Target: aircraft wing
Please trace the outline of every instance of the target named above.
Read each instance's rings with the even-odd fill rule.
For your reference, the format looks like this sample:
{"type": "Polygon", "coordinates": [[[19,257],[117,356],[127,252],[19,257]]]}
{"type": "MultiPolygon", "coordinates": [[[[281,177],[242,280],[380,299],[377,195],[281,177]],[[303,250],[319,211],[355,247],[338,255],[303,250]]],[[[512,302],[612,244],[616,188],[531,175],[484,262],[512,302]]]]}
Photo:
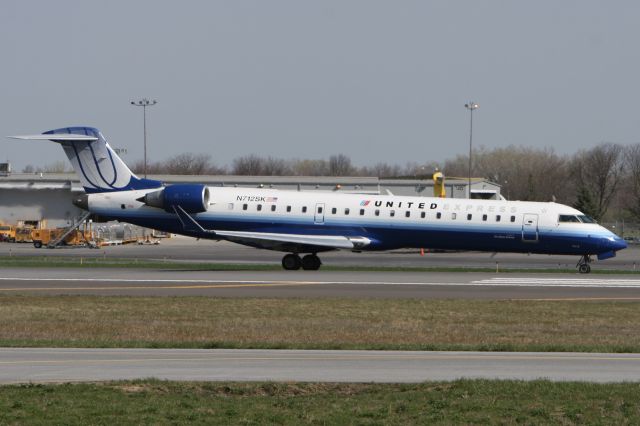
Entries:
{"type": "Polygon", "coordinates": [[[365,237],[353,237],[326,235],[284,234],[276,233],[249,232],[239,231],[224,231],[214,230],[216,235],[233,242],[254,247],[283,251],[302,252],[310,252],[325,251],[337,249],[358,249],[369,244],[370,240],[365,237]]]}
{"type": "Polygon", "coordinates": [[[258,248],[292,252],[309,252],[313,253],[338,249],[345,249],[350,250],[362,248],[370,244],[371,240],[365,237],[351,237],[336,235],[322,235],[292,234],[257,232],[213,230],[206,230],[180,206],[173,206],[173,210],[177,215],[185,230],[192,232],[199,232],[213,234],[218,237],[240,244],[258,248]]]}

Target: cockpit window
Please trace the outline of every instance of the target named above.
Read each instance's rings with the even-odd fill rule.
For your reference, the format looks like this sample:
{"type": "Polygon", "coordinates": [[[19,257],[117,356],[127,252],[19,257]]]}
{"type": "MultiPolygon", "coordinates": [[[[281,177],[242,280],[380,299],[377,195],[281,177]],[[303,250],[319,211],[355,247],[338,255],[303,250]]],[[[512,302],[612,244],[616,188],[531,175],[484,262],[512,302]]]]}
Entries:
{"type": "Polygon", "coordinates": [[[559,215],[559,223],[580,223],[580,221],[577,216],[573,215],[559,215]]]}
{"type": "Polygon", "coordinates": [[[597,223],[594,219],[586,215],[578,215],[579,219],[584,223],[593,223],[593,224],[597,223]]]}

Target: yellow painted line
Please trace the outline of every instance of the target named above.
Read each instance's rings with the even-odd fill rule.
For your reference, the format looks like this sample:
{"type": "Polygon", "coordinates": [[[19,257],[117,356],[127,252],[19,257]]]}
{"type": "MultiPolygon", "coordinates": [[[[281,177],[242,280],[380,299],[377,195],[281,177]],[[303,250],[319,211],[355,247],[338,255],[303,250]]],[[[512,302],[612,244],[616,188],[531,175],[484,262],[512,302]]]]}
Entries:
{"type": "Polygon", "coordinates": [[[313,285],[318,283],[306,282],[292,282],[287,282],[256,283],[238,284],[225,284],[170,286],[125,286],[103,287],[32,287],[10,288],[0,288],[0,292],[40,291],[71,291],[75,290],[88,291],[130,290],[165,289],[206,289],[227,288],[264,287],[287,286],[294,286],[313,285]]]}

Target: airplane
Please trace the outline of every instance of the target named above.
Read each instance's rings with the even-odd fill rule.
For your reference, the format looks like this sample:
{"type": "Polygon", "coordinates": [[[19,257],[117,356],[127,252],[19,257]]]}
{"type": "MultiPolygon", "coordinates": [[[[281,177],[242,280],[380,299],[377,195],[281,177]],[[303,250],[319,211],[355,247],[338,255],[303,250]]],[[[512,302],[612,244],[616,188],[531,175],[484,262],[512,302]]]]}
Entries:
{"type": "Polygon", "coordinates": [[[614,257],[618,251],[627,247],[625,241],[576,209],[553,202],[532,202],[474,199],[450,199],[426,197],[312,192],[250,188],[213,187],[202,184],[180,184],[166,185],[160,181],[137,177],[108,144],[101,132],[91,127],[67,127],[27,136],[11,136],[18,139],[49,140],[61,144],[86,192],[73,201],[75,205],[100,217],[182,235],[213,240],[225,240],[253,247],[285,252],[281,266],[286,270],[318,270],[322,263],[317,253],[335,250],[376,251],[409,248],[550,254],[580,256],[577,266],[579,273],[590,273],[592,256],[602,260],[614,257]]]}

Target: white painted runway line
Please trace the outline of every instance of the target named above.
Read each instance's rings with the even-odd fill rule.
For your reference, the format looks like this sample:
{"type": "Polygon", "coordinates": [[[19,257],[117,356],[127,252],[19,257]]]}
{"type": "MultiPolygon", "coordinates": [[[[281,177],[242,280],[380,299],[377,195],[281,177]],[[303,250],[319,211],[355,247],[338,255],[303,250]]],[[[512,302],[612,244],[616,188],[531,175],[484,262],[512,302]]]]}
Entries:
{"type": "Polygon", "coordinates": [[[527,277],[523,278],[517,277],[494,277],[494,278],[478,280],[473,281],[469,284],[476,285],[501,286],[536,287],[586,287],[609,288],[640,288],[640,279],[598,278],[547,278],[527,277]]]}

